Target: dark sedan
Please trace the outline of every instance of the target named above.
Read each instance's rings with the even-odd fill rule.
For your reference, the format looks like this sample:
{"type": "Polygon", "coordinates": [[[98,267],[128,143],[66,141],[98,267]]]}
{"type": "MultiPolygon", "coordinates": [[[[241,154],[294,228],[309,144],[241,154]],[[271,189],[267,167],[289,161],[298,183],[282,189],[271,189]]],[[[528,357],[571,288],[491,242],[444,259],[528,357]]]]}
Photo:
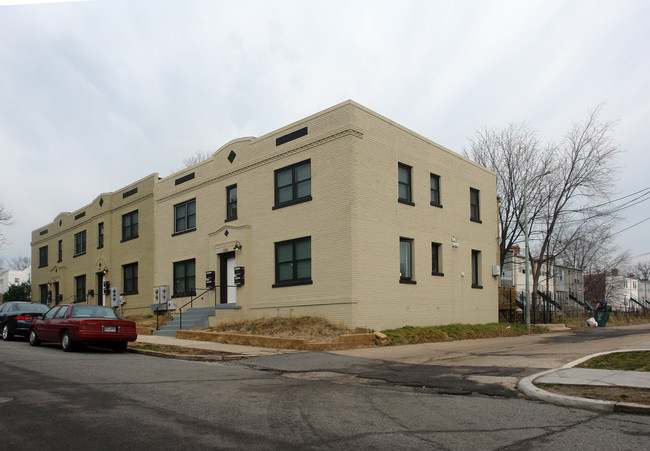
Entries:
{"type": "Polygon", "coordinates": [[[42,342],[60,342],[64,351],[70,351],[80,345],[87,345],[109,346],[119,352],[126,350],[128,342],[137,340],[136,325],[133,321],[120,319],[116,312],[110,307],[79,304],[57,306],[48,311],[43,318],[34,320],[29,329],[29,344],[35,347],[42,342]]]}
{"type": "Polygon", "coordinates": [[[6,341],[12,339],[14,335],[21,335],[27,338],[29,327],[33,319],[41,317],[50,309],[47,305],[42,304],[17,301],[19,302],[7,302],[0,305],[0,329],[2,332],[2,338],[6,341]]]}

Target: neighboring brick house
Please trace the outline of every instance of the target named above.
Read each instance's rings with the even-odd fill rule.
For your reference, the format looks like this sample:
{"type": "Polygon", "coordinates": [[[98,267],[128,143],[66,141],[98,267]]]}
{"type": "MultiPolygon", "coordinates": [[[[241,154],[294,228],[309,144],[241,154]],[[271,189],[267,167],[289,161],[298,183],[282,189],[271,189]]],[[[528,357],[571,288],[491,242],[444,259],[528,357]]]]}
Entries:
{"type": "MultiPolygon", "coordinates": [[[[193,306],[216,306],[217,314],[211,321],[225,321],[265,316],[315,314],[349,325],[381,329],[411,325],[497,322],[498,258],[496,177],[492,172],[349,100],[333,107],[258,138],[241,138],[228,142],[205,161],[161,179],[152,176],[152,194],[140,208],[153,212],[147,238],[138,244],[139,256],[154,263],[150,266],[137,259],[139,276],[153,282],[139,282],[140,295],[127,298],[126,311],[143,311],[149,308],[152,287],[168,286],[178,307],[193,299],[193,306]],[[245,284],[236,288],[233,283],[233,267],[245,267],[245,284]],[[215,271],[217,289],[204,293],[206,271],[215,271]]],[[[124,247],[114,242],[108,274],[115,285],[114,269],[133,260],[119,257],[124,247]]],[[[33,236],[34,262],[42,245],[38,229],[33,236]]],[[[110,223],[113,236],[121,214],[121,209],[110,223]]],[[[39,276],[37,286],[50,280],[39,276]]]]}

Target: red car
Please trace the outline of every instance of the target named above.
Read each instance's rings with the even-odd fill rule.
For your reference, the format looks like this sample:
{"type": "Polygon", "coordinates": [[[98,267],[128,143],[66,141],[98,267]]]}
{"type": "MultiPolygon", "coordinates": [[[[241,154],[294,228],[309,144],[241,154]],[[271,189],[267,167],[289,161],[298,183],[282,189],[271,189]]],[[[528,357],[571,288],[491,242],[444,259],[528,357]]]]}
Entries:
{"type": "Polygon", "coordinates": [[[64,351],[71,351],[78,345],[107,345],[119,352],[125,352],[128,342],[137,340],[136,326],[135,322],[121,319],[113,309],[109,307],[80,304],[55,306],[47,312],[42,319],[35,319],[30,326],[28,336],[30,345],[37,346],[42,342],[60,342],[64,351]]]}

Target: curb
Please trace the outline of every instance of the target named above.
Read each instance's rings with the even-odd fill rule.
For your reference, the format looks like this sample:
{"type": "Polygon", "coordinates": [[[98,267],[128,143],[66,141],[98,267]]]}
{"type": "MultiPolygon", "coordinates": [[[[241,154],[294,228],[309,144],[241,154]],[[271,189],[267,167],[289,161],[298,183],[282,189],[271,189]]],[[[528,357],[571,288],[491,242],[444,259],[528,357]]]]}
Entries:
{"type": "Polygon", "coordinates": [[[168,353],[157,351],[133,348],[127,348],[127,352],[163,358],[193,361],[208,362],[213,362],[234,361],[247,359],[253,357],[246,355],[237,355],[237,354],[218,356],[220,355],[188,355],[168,353]]]}
{"type": "Polygon", "coordinates": [[[612,353],[628,352],[639,351],[636,349],[632,350],[622,350],[603,352],[586,356],[566,364],[561,367],[541,372],[521,379],[517,385],[517,387],[521,392],[530,397],[553,404],[568,407],[573,407],[602,412],[607,412],[643,414],[650,415],[650,405],[583,398],[559,394],[546,391],[534,385],[534,380],[545,375],[556,372],[563,369],[571,368],[583,362],[595,357],[612,353]]]}

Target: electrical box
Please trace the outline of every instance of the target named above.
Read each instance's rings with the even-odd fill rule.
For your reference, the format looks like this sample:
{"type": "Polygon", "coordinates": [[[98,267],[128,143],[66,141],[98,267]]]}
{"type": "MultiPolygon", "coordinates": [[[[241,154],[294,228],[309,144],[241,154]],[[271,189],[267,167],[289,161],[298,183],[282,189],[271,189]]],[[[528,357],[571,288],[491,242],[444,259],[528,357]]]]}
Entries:
{"type": "Polygon", "coordinates": [[[244,285],[245,279],[245,267],[241,266],[240,266],[234,268],[234,282],[237,287],[244,285]]]}
{"type": "Polygon", "coordinates": [[[206,288],[210,289],[215,288],[215,271],[206,271],[206,288]]]}
{"type": "Polygon", "coordinates": [[[111,306],[114,307],[119,307],[120,303],[119,288],[117,287],[112,287],[110,292],[111,296],[111,306]]]}

